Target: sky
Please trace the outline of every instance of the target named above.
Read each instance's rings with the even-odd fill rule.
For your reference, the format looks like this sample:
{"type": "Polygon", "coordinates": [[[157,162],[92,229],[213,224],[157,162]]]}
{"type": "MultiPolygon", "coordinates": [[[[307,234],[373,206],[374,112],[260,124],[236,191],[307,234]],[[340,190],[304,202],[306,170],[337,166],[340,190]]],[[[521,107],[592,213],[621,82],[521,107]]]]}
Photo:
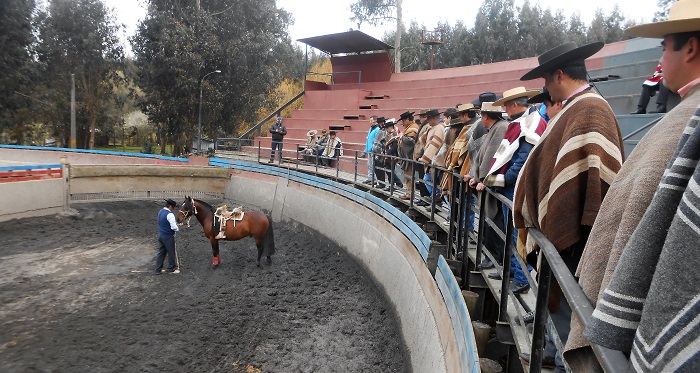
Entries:
{"type": "MultiPolygon", "coordinates": [[[[358,27],[350,20],[352,14],[348,7],[355,0],[277,0],[277,6],[286,10],[294,16],[295,23],[289,26],[290,37],[294,40],[310,37],[347,31],[358,27]]],[[[438,21],[445,21],[453,25],[460,19],[469,27],[473,26],[475,15],[483,0],[438,0],[430,2],[430,6],[426,6],[426,2],[422,0],[403,0],[403,19],[406,26],[413,20],[425,25],[428,30],[437,25],[438,21]]],[[[584,1],[540,0],[530,0],[530,4],[540,3],[541,8],[554,10],[562,9],[567,18],[577,11],[585,23],[589,24],[597,8],[601,8],[607,16],[617,3],[625,17],[640,22],[650,22],[658,6],[658,0],[588,0],[584,1]]],[[[104,0],[106,4],[116,10],[119,22],[126,25],[125,35],[122,35],[122,40],[126,40],[126,35],[133,35],[139,20],[144,18],[146,10],[142,0],[104,0]]],[[[383,37],[385,30],[395,28],[395,24],[382,27],[373,27],[363,23],[359,30],[378,39],[383,37]]],[[[524,0],[515,0],[516,6],[521,6],[524,0]]]]}

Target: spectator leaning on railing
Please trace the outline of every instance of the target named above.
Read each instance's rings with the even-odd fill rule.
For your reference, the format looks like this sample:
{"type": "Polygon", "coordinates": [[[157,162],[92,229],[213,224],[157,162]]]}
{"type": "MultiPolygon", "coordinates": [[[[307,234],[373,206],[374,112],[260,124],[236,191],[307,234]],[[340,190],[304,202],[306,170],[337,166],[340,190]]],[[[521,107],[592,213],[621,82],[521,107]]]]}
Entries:
{"type": "MultiPolygon", "coordinates": [[[[700,129],[697,125],[700,102],[700,2],[682,0],[672,4],[668,20],[632,27],[625,32],[638,37],[663,38],[664,84],[672,91],[680,94],[682,101],[645,135],[622,167],[604,200],[579,267],[581,287],[596,307],[585,334],[592,342],[629,353],[633,368],[638,371],[654,372],[675,371],[700,372],[700,356],[697,348],[700,335],[697,325],[700,276],[700,257],[698,253],[700,222],[698,211],[700,207],[698,157],[700,145],[700,129]]],[[[580,336],[582,325],[573,318],[570,339],[567,343],[565,356],[573,367],[599,367],[586,339],[580,336]]]]}
{"type": "MultiPolygon", "coordinates": [[[[565,102],[562,111],[550,121],[538,144],[534,147],[522,169],[516,185],[514,197],[514,222],[519,231],[519,249],[523,258],[535,249],[534,241],[526,238],[528,228],[536,228],[546,235],[559,252],[569,270],[574,273],[603,199],[623,161],[623,143],[618,123],[608,103],[599,95],[591,91],[584,60],[599,51],[603,46],[602,41],[578,47],[573,43],[567,43],[549,50],[538,57],[539,65],[523,76],[521,80],[544,78],[546,87],[553,100],[565,102]]],[[[565,302],[560,303],[561,295],[557,281],[551,281],[549,309],[561,322],[556,328],[563,343],[567,340],[571,311],[565,302]]]]}

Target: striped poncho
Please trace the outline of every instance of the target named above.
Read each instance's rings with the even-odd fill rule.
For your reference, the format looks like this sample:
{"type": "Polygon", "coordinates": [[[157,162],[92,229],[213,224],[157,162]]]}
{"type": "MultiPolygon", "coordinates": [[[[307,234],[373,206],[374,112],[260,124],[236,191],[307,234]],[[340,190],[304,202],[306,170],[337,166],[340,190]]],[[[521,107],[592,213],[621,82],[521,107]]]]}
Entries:
{"type": "Polygon", "coordinates": [[[511,164],[512,158],[521,145],[521,140],[533,145],[537,145],[541,136],[546,129],[547,123],[536,109],[511,122],[506,130],[504,137],[498,149],[494,155],[488,174],[484,184],[488,186],[493,186],[504,187],[506,183],[505,176],[506,172],[511,164]]]}
{"type": "Polygon", "coordinates": [[[444,141],[445,137],[445,128],[443,124],[439,123],[428,129],[427,136],[427,141],[425,145],[424,152],[423,156],[418,160],[427,164],[431,164],[436,156],[444,141]]]}
{"type": "MultiPolygon", "coordinates": [[[[599,94],[583,91],[569,99],[560,113],[550,121],[538,144],[534,147],[522,169],[515,188],[513,216],[515,227],[519,229],[532,227],[540,229],[558,250],[563,250],[579,242],[584,236],[585,226],[592,226],[604,197],[623,161],[623,142],[618,123],[609,105],[599,94]]],[[[527,247],[518,247],[524,258],[535,248],[531,240],[526,240],[527,247]]]]}
{"type": "Polygon", "coordinates": [[[642,372],[662,372],[671,371],[700,372],[700,270],[700,257],[698,250],[700,243],[700,158],[700,109],[698,109],[686,127],[677,148],[666,169],[652,201],[624,249],[610,282],[598,302],[591,321],[583,334],[593,342],[614,349],[631,352],[630,359],[634,370],[642,372]]]}

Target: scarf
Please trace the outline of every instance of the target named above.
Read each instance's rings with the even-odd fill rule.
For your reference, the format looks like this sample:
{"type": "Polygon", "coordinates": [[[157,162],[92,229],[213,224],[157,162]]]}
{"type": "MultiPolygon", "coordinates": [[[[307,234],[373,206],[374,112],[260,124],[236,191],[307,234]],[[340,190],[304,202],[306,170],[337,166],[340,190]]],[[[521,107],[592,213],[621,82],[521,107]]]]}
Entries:
{"type": "Polygon", "coordinates": [[[690,120],[659,184],[651,203],[624,249],[610,282],[599,301],[584,335],[593,342],[607,347],[631,353],[630,359],[634,370],[643,372],[682,371],[695,372],[700,371],[700,284],[700,256],[697,251],[700,240],[700,171],[698,165],[700,158],[700,108],[690,120]]]}
{"type": "Polygon", "coordinates": [[[533,145],[537,145],[541,136],[545,130],[547,124],[543,117],[536,110],[529,114],[521,116],[509,124],[502,141],[492,160],[485,183],[488,186],[492,186],[505,187],[505,175],[511,164],[511,160],[521,144],[521,138],[524,141],[533,145]]]}

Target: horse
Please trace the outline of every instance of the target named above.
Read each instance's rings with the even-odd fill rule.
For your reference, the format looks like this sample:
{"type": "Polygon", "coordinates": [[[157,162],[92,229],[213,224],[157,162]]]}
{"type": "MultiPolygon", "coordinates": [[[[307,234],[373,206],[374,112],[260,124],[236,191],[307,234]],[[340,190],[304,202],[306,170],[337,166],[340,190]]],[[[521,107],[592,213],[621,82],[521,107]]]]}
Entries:
{"type": "MultiPolygon", "coordinates": [[[[246,211],[241,221],[226,221],[225,234],[227,241],[235,241],[247,237],[253,237],[258,250],[257,265],[260,268],[260,260],[263,255],[266,255],[268,264],[272,262],[271,256],[275,251],[274,239],[272,221],[270,217],[262,212],[254,211],[246,211]]],[[[214,217],[215,209],[210,205],[203,201],[187,196],[176,216],[176,221],[180,224],[190,217],[195,216],[203,228],[205,236],[210,240],[213,256],[212,268],[215,270],[220,263],[219,252],[219,240],[215,238],[219,232],[219,225],[214,217]]]]}

